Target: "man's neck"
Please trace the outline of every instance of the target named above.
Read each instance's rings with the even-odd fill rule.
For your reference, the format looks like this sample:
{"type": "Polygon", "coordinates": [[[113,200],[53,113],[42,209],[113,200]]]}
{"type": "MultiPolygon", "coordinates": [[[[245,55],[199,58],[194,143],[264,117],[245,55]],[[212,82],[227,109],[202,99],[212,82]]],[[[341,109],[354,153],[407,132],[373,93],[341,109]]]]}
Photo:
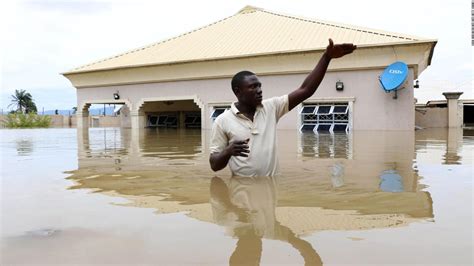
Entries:
{"type": "Polygon", "coordinates": [[[246,105],[241,103],[242,102],[237,102],[235,105],[236,107],[240,112],[241,113],[252,121],[256,110],[256,107],[246,105]]]}

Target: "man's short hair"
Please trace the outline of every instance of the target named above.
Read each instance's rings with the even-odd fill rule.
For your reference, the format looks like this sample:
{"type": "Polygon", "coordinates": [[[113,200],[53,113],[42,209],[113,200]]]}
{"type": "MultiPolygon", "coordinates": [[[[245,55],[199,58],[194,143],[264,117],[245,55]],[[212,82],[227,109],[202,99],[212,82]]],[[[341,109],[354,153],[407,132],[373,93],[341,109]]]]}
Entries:
{"type": "Polygon", "coordinates": [[[231,83],[232,90],[235,91],[235,88],[240,87],[240,86],[242,82],[245,77],[254,75],[256,74],[250,71],[245,70],[239,72],[233,76],[231,83]]]}

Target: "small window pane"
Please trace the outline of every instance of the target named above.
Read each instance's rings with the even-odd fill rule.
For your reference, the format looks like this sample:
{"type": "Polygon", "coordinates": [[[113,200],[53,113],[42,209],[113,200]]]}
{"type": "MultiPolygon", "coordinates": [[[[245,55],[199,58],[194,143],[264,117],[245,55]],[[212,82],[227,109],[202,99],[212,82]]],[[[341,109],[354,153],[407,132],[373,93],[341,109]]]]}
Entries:
{"type": "Polygon", "coordinates": [[[167,118],[167,116],[159,116],[158,121],[158,125],[163,125],[165,122],[167,118]]]}
{"type": "Polygon", "coordinates": [[[165,121],[166,124],[172,124],[176,123],[177,119],[176,117],[169,116],[165,121]]]}
{"type": "Polygon", "coordinates": [[[331,127],[331,125],[329,124],[319,124],[318,128],[317,129],[318,132],[329,132],[331,127]]]}
{"type": "Polygon", "coordinates": [[[156,125],[158,118],[157,116],[151,116],[150,115],[149,120],[150,125],[156,125]]]}
{"type": "Polygon", "coordinates": [[[312,124],[304,124],[301,129],[301,131],[313,131],[313,130],[316,125],[312,124]]]}
{"type": "Polygon", "coordinates": [[[185,118],[185,122],[183,123],[187,124],[194,123],[194,120],[197,118],[193,116],[188,116],[185,118]]]}
{"type": "Polygon", "coordinates": [[[231,107],[215,107],[213,112],[211,116],[211,118],[215,119],[216,118],[224,112],[229,108],[231,107]]]}
{"type": "Polygon", "coordinates": [[[330,110],[331,110],[331,106],[319,106],[317,113],[318,114],[329,114],[330,110]]]}
{"type": "Polygon", "coordinates": [[[316,106],[304,106],[302,110],[301,109],[301,114],[313,114],[316,108],[316,106]]]}
{"type": "Polygon", "coordinates": [[[225,109],[215,109],[212,115],[212,118],[216,118],[217,117],[225,111],[225,109]]]}
{"type": "Polygon", "coordinates": [[[347,111],[347,106],[334,106],[333,113],[345,114],[347,111]]]}
{"type": "Polygon", "coordinates": [[[342,132],[346,131],[347,127],[347,124],[335,124],[333,128],[333,131],[336,132],[342,132]]]}

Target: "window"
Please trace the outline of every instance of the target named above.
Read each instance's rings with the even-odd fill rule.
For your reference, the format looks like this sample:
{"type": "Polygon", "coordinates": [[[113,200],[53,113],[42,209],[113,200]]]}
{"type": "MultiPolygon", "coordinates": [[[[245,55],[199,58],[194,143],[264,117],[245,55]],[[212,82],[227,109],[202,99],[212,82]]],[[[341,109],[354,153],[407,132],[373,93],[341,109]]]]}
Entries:
{"type": "Polygon", "coordinates": [[[312,131],[317,133],[322,132],[327,132],[332,133],[336,132],[345,133],[349,130],[349,107],[347,103],[326,103],[322,104],[307,104],[303,106],[300,112],[302,125],[299,131],[312,131]]]}
{"type": "Polygon", "coordinates": [[[211,118],[212,121],[215,121],[216,118],[227,110],[230,109],[230,106],[215,106],[212,111],[211,118]]]}
{"type": "Polygon", "coordinates": [[[178,125],[178,118],[176,113],[168,113],[170,114],[165,114],[149,115],[148,118],[148,126],[151,127],[172,127],[176,128],[178,125]]]}
{"type": "Polygon", "coordinates": [[[200,128],[201,126],[201,117],[200,113],[185,113],[185,118],[184,123],[186,128],[200,128]]]}

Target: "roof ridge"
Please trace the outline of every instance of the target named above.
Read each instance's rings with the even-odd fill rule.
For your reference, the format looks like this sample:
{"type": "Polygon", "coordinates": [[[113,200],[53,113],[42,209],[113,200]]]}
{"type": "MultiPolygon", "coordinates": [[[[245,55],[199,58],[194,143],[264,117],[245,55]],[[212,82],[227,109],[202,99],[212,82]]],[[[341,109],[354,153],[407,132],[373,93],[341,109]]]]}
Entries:
{"type": "MultiPolygon", "coordinates": [[[[154,46],[159,45],[184,36],[203,29],[211,26],[231,18],[235,16],[240,14],[240,10],[238,13],[224,18],[212,23],[206,25],[195,29],[167,39],[161,41],[155,42],[151,44],[137,48],[112,56],[101,59],[85,65],[82,65],[71,70],[72,71],[76,71],[86,67],[116,58],[129,54],[143,50],[148,49],[154,46]]],[[[248,7],[252,7],[247,5],[244,9],[248,7]]],[[[241,11],[244,11],[243,8],[241,11]]]]}
{"type": "MultiPolygon", "coordinates": [[[[260,11],[266,13],[274,15],[293,19],[320,24],[322,25],[335,27],[345,29],[368,33],[373,34],[390,37],[393,37],[401,39],[418,41],[422,37],[412,36],[403,36],[399,33],[392,32],[381,33],[383,32],[377,32],[377,29],[373,29],[360,26],[352,25],[346,25],[342,23],[338,23],[329,21],[326,21],[318,19],[301,17],[282,13],[272,11],[264,9],[259,8],[255,11],[260,11]],[[388,35],[387,33],[392,33],[388,35]],[[399,35],[392,35],[397,34],[399,35]]],[[[382,31],[384,30],[379,30],[382,31]]]]}
{"type": "Polygon", "coordinates": [[[262,11],[265,9],[257,7],[256,6],[248,5],[246,6],[237,12],[237,14],[243,14],[250,13],[258,11],[262,11]]]}

